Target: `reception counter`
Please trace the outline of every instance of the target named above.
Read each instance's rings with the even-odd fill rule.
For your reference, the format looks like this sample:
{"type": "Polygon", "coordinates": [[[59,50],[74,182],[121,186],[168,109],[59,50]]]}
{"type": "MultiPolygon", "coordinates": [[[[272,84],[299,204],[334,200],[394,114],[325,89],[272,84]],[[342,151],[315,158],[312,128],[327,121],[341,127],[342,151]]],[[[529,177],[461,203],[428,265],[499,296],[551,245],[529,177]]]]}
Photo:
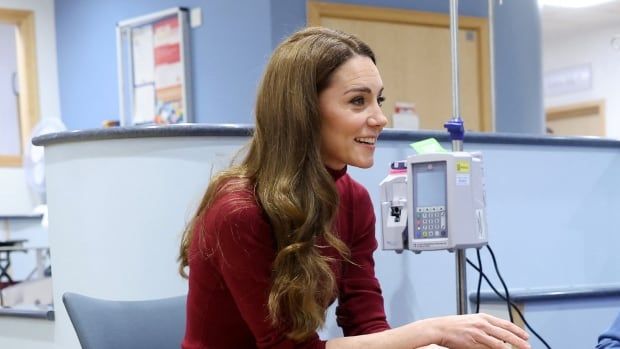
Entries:
{"type": "MultiPolygon", "coordinates": [[[[65,132],[45,135],[34,139],[35,144],[45,146],[50,245],[52,259],[55,314],[53,338],[34,344],[27,338],[11,335],[0,326],[0,347],[74,349],[79,345],[61,301],[62,294],[69,291],[95,297],[124,300],[161,298],[186,293],[188,284],[177,272],[177,258],[180,235],[196,208],[212,175],[227,166],[253,133],[250,125],[178,125],[161,127],[119,128],[65,132]]],[[[496,252],[508,287],[520,289],[578,285],[620,284],[620,256],[614,247],[620,245],[620,236],[615,225],[608,225],[620,211],[620,141],[601,139],[466,133],[465,150],[480,150],[484,153],[488,207],[489,240],[496,252]]],[[[456,308],[454,256],[444,251],[415,254],[377,251],[375,255],[377,276],[382,284],[388,318],[393,326],[423,318],[454,313],[456,308]]],[[[413,152],[407,144],[433,136],[449,148],[446,133],[385,130],[379,140],[374,168],[366,170],[349,168],[350,175],[367,187],[375,204],[375,214],[379,217],[378,184],[386,174],[390,162],[404,158],[413,152]]],[[[599,316],[596,320],[588,319],[581,330],[582,342],[575,338],[567,346],[556,340],[554,347],[586,347],[581,344],[609,320],[599,316]]],[[[341,335],[332,316],[320,336],[328,337],[341,335]]],[[[543,330],[554,336],[561,324],[547,324],[543,330]]],[[[469,292],[475,286],[476,274],[468,269],[469,292]]],[[[492,267],[486,255],[482,264],[492,267]]],[[[608,316],[618,311],[609,307],[608,316]]],[[[377,224],[377,239],[382,237],[377,224]]]]}

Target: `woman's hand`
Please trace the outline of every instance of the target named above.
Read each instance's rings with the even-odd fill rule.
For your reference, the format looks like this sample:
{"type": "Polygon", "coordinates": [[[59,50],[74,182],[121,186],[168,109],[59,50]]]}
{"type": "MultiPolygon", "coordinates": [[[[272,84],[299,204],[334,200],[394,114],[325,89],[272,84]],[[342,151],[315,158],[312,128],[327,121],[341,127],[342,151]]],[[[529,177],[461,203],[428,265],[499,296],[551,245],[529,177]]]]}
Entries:
{"type": "Polygon", "coordinates": [[[530,335],[522,329],[510,322],[487,314],[471,314],[469,315],[462,315],[441,317],[424,320],[436,330],[439,339],[438,344],[451,349],[502,349],[509,348],[508,344],[512,344],[515,348],[524,349],[530,349],[531,347],[526,341],[530,335]]]}
{"type": "Polygon", "coordinates": [[[359,348],[424,349],[508,349],[511,345],[518,349],[532,349],[526,341],[529,336],[524,330],[508,321],[485,314],[472,314],[470,315],[463,315],[439,317],[416,321],[408,324],[381,332],[363,335],[330,339],[326,344],[326,349],[355,349],[359,348]]]}

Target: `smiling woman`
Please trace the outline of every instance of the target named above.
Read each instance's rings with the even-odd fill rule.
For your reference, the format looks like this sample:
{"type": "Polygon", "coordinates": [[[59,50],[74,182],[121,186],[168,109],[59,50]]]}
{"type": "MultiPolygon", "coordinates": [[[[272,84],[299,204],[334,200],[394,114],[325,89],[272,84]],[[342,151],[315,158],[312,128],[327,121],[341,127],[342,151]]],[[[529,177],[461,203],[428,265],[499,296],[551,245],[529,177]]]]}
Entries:
{"type": "Polygon", "coordinates": [[[381,110],[383,83],[376,65],[375,54],[367,44],[351,34],[321,27],[310,27],[294,33],[276,48],[268,63],[258,91],[255,114],[256,127],[244,159],[213,177],[199,207],[183,235],[179,257],[181,274],[189,278],[189,292],[187,302],[187,326],[182,348],[306,348],[323,349],[356,348],[437,348],[441,345],[456,349],[500,348],[503,340],[520,349],[528,349],[527,333],[507,321],[481,314],[426,319],[391,329],[386,320],[380,284],[375,276],[373,253],[376,249],[374,209],[368,191],[347,173],[347,166],[366,168],[372,167],[376,140],[387,121],[381,110]],[[336,317],[345,337],[322,340],[316,331],[326,323],[327,307],[338,299],[336,317]]]}
{"type": "Polygon", "coordinates": [[[348,164],[362,168],[368,168],[373,165],[373,159],[376,140],[379,134],[388,121],[381,109],[381,105],[384,100],[383,94],[383,84],[377,68],[372,59],[362,56],[356,56],[345,63],[334,72],[331,78],[330,85],[319,96],[319,108],[323,118],[321,130],[322,153],[324,164],[333,169],[340,169],[348,164]]]}
{"type": "Polygon", "coordinates": [[[39,118],[39,103],[38,98],[34,30],[34,16],[32,11],[0,9],[0,35],[6,38],[11,47],[2,47],[0,60],[4,63],[0,65],[0,114],[0,129],[2,133],[0,139],[0,166],[21,166],[21,157],[23,146],[29,138],[30,130],[39,118]]]}

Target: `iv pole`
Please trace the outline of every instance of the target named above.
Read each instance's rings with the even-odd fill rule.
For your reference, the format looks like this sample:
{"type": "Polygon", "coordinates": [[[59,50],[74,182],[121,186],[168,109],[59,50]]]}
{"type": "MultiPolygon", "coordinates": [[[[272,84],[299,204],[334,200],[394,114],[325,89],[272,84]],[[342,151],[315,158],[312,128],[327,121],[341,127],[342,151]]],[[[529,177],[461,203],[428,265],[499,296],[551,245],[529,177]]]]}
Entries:
{"type": "MultiPolygon", "coordinates": [[[[450,134],[453,152],[463,151],[464,128],[462,119],[460,115],[459,86],[458,45],[458,0],[450,0],[450,23],[451,45],[452,73],[452,119],[445,123],[444,126],[450,134]]],[[[460,315],[467,314],[467,301],[466,262],[466,253],[465,249],[456,249],[455,253],[456,267],[457,297],[457,313],[460,315]]],[[[494,31],[494,0],[488,0],[488,13],[490,25],[491,93],[491,111],[493,118],[493,122],[495,122],[495,85],[494,62],[494,39],[493,35],[494,31]]],[[[616,37],[620,42],[620,34],[616,37]]],[[[502,0],[499,0],[499,4],[502,5],[502,0]]]]}
{"type": "MultiPolygon", "coordinates": [[[[451,44],[452,74],[452,119],[445,123],[444,127],[448,130],[452,144],[452,151],[455,152],[463,151],[464,126],[460,115],[459,92],[458,43],[458,0],[450,0],[450,22],[451,44]]],[[[467,304],[466,263],[466,253],[465,249],[456,249],[455,253],[456,267],[457,297],[457,315],[467,314],[467,304]]]]}

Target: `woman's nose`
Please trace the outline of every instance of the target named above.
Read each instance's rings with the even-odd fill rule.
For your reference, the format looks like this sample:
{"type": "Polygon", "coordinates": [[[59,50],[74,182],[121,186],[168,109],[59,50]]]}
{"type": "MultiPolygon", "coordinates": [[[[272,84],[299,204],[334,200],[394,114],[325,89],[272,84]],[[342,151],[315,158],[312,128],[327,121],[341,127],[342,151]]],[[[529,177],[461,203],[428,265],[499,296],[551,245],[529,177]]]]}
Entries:
{"type": "Polygon", "coordinates": [[[377,109],[379,110],[373,115],[369,117],[368,122],[369,126],[377,127],[378,125],[381,129],[384,128],[387,124],[388,120],[381,109],[377,109]]]}

